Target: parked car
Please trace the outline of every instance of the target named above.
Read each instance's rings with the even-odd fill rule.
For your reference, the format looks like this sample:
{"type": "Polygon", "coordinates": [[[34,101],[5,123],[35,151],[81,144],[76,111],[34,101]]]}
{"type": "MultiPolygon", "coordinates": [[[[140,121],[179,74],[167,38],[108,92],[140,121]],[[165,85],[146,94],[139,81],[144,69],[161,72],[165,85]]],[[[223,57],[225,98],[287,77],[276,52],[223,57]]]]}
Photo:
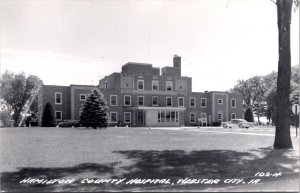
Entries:
{"type": "Polygon", "coordinates": [[[235,127],[244,128],[248,128],[250,127],[250,123],[243,119],[232,119],[231,121],[227,122],[222,122],[222,124],[221,124],[223,128],[231,128],[235,127]]]}

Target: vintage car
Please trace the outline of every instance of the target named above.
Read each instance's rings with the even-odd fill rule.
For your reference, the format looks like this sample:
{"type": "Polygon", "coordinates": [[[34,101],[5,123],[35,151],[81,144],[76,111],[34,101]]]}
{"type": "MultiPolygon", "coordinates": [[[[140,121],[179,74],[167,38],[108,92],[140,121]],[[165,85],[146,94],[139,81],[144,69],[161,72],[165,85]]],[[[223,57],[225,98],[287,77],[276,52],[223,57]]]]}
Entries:
{"type": "Polygon", "coordinates": [[[221,125],[223,128],[231,128],[235,127],[244,128],[248,128],[252,125],[250,123],[243,119],[232,119],[231,121],[227,122],[222,122],[221,125]]]}

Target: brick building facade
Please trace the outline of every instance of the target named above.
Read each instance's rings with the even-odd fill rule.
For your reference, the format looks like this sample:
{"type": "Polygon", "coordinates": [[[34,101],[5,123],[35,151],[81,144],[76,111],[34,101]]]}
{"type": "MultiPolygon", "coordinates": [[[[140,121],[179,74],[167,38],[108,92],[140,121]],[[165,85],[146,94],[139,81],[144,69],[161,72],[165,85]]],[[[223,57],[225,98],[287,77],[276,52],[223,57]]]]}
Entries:
{"type": "Polygon", "coordinates": [[[110,121],[109,122],[110,126],[120,125],[139,126],[183,126],[194,125],[200,120],[211,125],[215,122],[226,121],[236,118],[243,118],[242,101],[242,96],[234,93],[213,91],[209,92],[192,92],[192,77],[181,76],[181,58],[175,55],[173,59],[173,67],[165,67],[161,69],[153,67],[151,64],[135,63],[130,62],[122,66],[122,71],[119,73],[113,73],[99,80],[99,86],[83,85],[57,86],[44,85],[41,89],[38,96],[39,110],[39,123],[41,123],[41,117],[44,106],[48,102],[52,103],[55,110],[57,121],[78,119],[80,112],[80,108],[87,95],[96,87],[102,91],[108,103],[109,109],[110,121]]]}

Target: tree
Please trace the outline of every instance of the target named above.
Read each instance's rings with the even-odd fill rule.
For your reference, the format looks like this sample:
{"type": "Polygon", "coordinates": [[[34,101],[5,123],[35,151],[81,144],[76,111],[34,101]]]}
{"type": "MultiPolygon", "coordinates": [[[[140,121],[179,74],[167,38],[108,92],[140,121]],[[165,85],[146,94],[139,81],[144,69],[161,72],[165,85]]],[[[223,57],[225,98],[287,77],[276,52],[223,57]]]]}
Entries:
{"type": "Polygon", "coordinates": [[[44,109],[42,117],[42,127],[55,127],[56,125],[56,119],[54,109],[51,103],[49,102],[47,102],[44,109]]]}
{"type": "Polygon", "coordinates": [[[278,149],[287,148],[293,148],[290,133],[290,92],[291,84],[290,86],[291,76],[291,61],[290,38],[290,29],[291,15],[293,0],[276,0],[277,12],[277,22],[278,26],[279,46],[278,45],[279,51],[278,74],[277,79],[277,84],[276,107],[277,112],[276,115],[276,130],[275,135],[274,148],[278,149]]]}
{"type": "Polygon", "coordinates": [[[245,116],[244,116],[246,121],[250,122],[254,122],[254,120],[252,108],[248,107],[245,112],[245,116]]]}
{"type": "Polygon", "coordinates": [[[37,91],[42,82],[38,77],[33,75],[29,75],[27,78],[24,73],[16,74],[7,71],[1,76],[0,83],[0,91],[1,89],[0,97],[5,103],[8,107],[13,113],[12,117],[14,121],[15,126],[17,126],[21,118],[21,113],[24,108],[33,95],[33,93],[37,91]]]}
{"type": "Polygon", "coordinates": [[[82,112],[80,116],[80,124],[85,127],[91,127],[95,129],[98,127],[103,128],[107,127],[108,118],[107,109],[108,109],[106,100],[105,100],[103,95],[99,90],[95,89],[94,89],[90,95],[87,98],[82,107],[82,112]]]}

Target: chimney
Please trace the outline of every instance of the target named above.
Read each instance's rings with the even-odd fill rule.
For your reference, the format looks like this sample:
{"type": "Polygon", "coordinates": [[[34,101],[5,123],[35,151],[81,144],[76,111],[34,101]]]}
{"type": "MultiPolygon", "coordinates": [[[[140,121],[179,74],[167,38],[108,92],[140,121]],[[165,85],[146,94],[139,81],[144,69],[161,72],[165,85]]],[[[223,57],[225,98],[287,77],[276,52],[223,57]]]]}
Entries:
{"type": "Polygon", "coordinates": [[[181,68],[181,57],[176,54],[175,54],[173,58],[173,67],[176,67],[181,68]]]}

